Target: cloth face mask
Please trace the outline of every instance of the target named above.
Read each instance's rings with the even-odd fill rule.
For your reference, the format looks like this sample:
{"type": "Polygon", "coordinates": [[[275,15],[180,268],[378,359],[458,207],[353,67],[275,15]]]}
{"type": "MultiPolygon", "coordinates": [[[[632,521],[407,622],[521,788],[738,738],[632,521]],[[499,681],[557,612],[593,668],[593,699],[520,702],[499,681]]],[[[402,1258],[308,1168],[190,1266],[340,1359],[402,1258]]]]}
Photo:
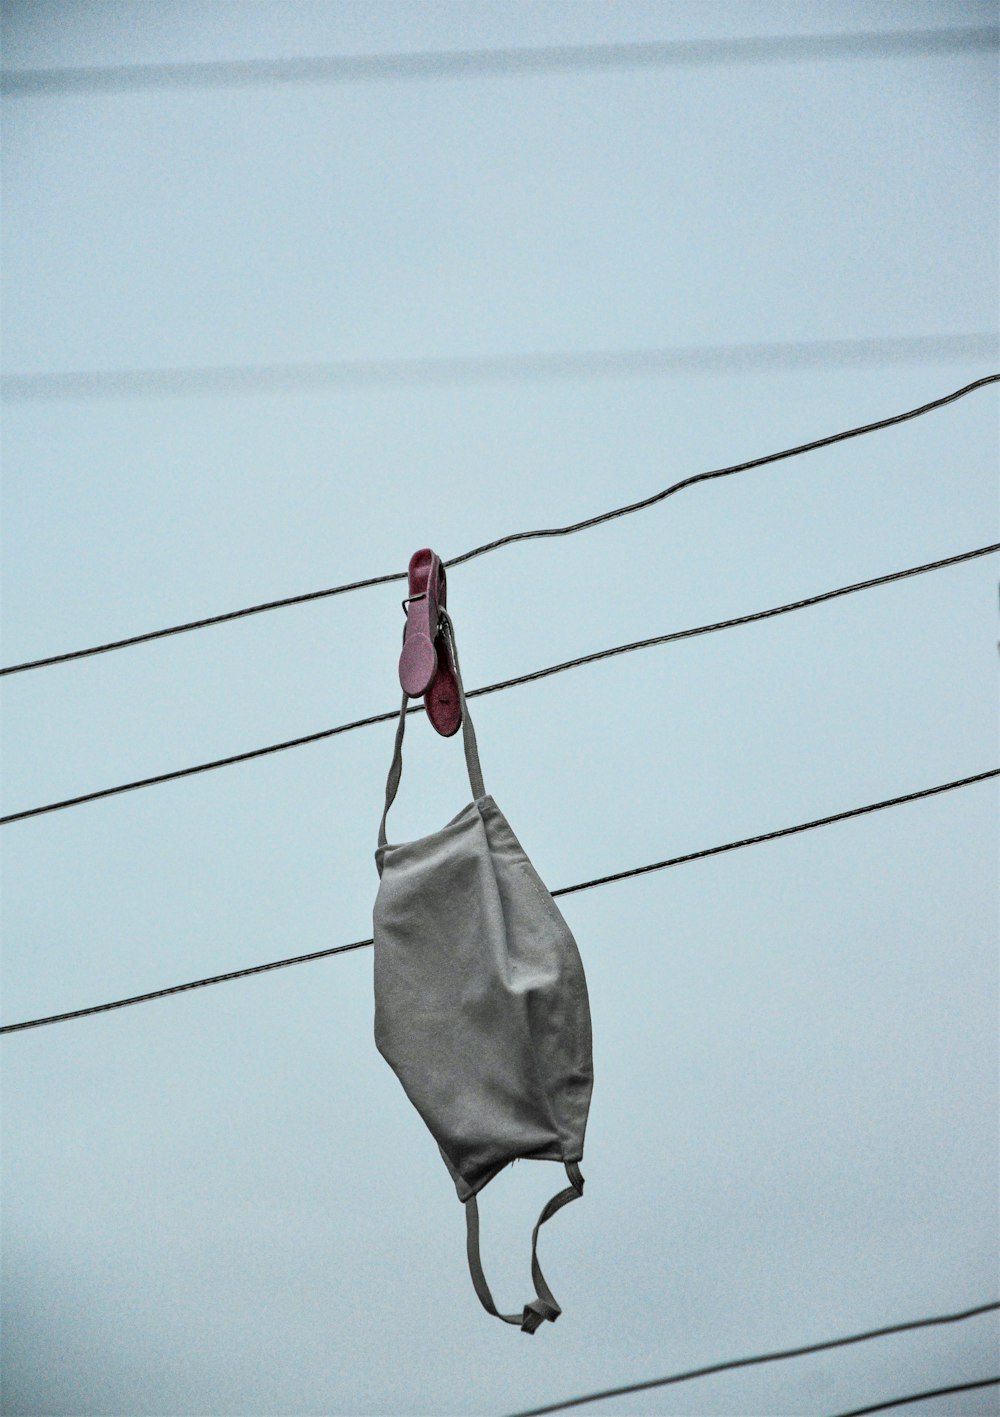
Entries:
{"type": "Polygon", "coordinates": [[[375,1041],[437,1142],[466,1213],[469,1269],[479,1299],[490,1314],[529,1333],[561,1314],[537,1260],[538,1229],[565,1204],[582,1196],[581,1160],[593,1081],[590,1011],[583,967],[572,933],[492,797],[485,794],[474,731],[464,694],[451,621],[443,611],[441,625],[460,695],[465,756],[474,800],[438,831],[409,843],[391,844],[386,841],[386,818],[400,783],[407,696],[403,696],[376,855],[380,884],[374,910],[375,1041]],[[519,1314],[500,1314],[486,1282],[480,1258],[477,1195],[506,1165],[520,1158],[561,1161],[571,1183],[547,1202],[533,1231],[531,1272],[536,1295],[519,1314]]]}

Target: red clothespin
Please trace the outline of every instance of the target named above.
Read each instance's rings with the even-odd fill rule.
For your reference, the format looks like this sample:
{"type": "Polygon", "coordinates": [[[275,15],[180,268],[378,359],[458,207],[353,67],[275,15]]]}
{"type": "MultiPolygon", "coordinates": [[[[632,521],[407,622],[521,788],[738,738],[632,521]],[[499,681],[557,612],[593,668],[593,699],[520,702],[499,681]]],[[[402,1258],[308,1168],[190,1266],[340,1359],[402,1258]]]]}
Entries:
{"type": "Polygon", "coordinates": [[[403,648],[399,663],[399,679],[404,692],[411,698],[423,697],[428,718],[437,732],[443,736],[453,736],[461,725],[462,713],[457,684],[445,637],[440,631],[440,611],[446,607],[446,573],[440,559],[432,550],[425,548],[414,553],[408,566],[409,596],[403,603],[407,616],[403,648]]]}

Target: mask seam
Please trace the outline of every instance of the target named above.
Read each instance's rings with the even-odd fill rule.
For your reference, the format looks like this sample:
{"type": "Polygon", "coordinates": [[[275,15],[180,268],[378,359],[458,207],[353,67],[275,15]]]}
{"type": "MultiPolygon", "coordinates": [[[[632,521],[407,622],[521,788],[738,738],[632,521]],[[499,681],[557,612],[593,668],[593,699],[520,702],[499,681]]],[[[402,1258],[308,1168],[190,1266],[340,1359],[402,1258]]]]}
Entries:
{"type": "MultiPolygon", "coordinates": [[[[586,1034],[583,1056],[574,1059],[581,1073],[589,1073],[593,1086],[592,1029],[585,972],[578,944],[568,923],[511,828],[511,834],[521,853],[521,863],[536,898],[565,934],[568,951],[576,967],[569,970],[569,980],[578,1014],[582,1017],[586,1034]],[[583,1065],[589,1061],[589,1069],[583,1065]]],[[[553,1113],[553,1120],[563,1153],[561,1160],[566,1161],[566,1148],[561,1129],[553,1113]]],[[[583,1146],[589,1110],[589,1104],[585,1110],[579,1157],[573,1160],[582,1160],[583,1146]]]]}
{"type": "MultiPolygon", "coordinates": [[[[558,1141],[560,1152],[559,1160],[565,1165],[565,1146],[562,1130],[558,1124],[552,1109],[548,1089],[545,1085],[539,1064],[534,1035],[526,1019],[525,1024],[535,1078],[544,1102],[547,1115],[554,1135],[558,1141]]],[[[477,805],[486,841],[491,873],[493,877],[502,912],[502,897],[485,817],[477,801],[477,805]]],[[[513,832],[508,826],[510,832],[523,860],[527,861],[527,856],[513,832]]],[[[497,807],[497,812],[506,824],[506,819],[497,807]]],[[[507,933],[506,927],[507,923],[505,918],[505,941],[507,933]]]]}

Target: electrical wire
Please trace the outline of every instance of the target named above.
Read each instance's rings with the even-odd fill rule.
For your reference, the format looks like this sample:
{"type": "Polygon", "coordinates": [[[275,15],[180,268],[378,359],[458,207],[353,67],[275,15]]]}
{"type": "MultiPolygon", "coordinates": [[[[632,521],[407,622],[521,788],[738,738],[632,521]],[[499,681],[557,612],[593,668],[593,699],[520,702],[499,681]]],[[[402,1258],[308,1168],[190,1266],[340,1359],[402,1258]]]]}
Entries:
{"type": "MultiPolygon", "coordinates": [[[[968,786],[1000,775],[1000,767],[966,777],[794,825],[637,867],[631,868],[551,891],[553,898],[564,896],[789,836],[968,786]]],[[[373,944],[373,937],[204,978],[97,1005],[8,1025],[0,1026],[0,1034],[8,1034],[106,1012],[216,984],[227,982],[364,948],[373,944]]]]}
{"type": "MultiPolygon", "coordinates": [[[[724,1372],[803,1356],[923,1328],[960,1322],[1000,1309],[1000,1301],[994,1301],[965,1310],[899,1323],[812,1344],[718,1363],[642,1382],[613,1388],[511,1414],[511,1417],[539,1417],[608,1398],[621,1396],[679,1383],[724,1372]]],[[[853,1413],[841,1417],[856,1417],[853,1413]]]]}
{"type": "Polygon", "coordinates": [[[862,1417],[894,1408],[944,1396],[1000,1384],[1000,1375],[907,1395],[858,1408],[837,1415],[837,1417],[862,1417]]]}
{"type": "Polygon", "coordinates": [[[885,31],[684,40],[309,57],[4,70],[0,80],[0,93],[7,97],[57,93],[115,93],[148,89],[242,88],[264,84],[299,84],[498,76],[725,64],[966,54],[997,47],[998,28],[969,26],[885,31]]]}
{"type": "Polygon", "coordinates": [[[859,367],[960,359],[996,360],[999,340],[993,331],[915,337],[789,341],[767,343],[482,356],[457,356],[271,364],[202,366],[25,373],[0,376],[0,396],[6,401],[47,401],[67,399],[220,396],[330,388],[433,387],[501,382],[748,372],[859,367]]]}
{"type": "MultiPolygon", "coordinates": [[[[765,610],[632,642],[581,656],[469,691],[466,698],[480,697],[623,654],[740,626],[788,613],[871,588],[923,574],[1000,551],[1000,542],[831,590],[765,610]]],[[[0,826],[15,822],[270,755],[274,753],[316,742],[360,728],[396,719],[399,710],[393,709],[330,728],[259,748],[83,794],[0,817],[0,826]]],[[[413,704],[407,710],[408,714],[421,712],[421,704],[413,704]]]]}
{"type": "MultiPolygon", "coordinates": [[[[948,405],[986,386],[1000,382],[1000,373],[993,373],[979,378],[953,391],[914,408],[888,417],[740,463],[689,476],[646,498],[564,526],[512,533],[483,544],[446,561],[446,567],[452,568],[516,542],[574,534],[653,506],[694,485],[738,474],[902,423],[948,405]]],[[[0,669],[0,675],[8,675],[88,657],[286,607],[406,579],[406,571],[400,571],[363,579],[319,590],[273,600],[77,650],[27,661],[0,669]]]]}

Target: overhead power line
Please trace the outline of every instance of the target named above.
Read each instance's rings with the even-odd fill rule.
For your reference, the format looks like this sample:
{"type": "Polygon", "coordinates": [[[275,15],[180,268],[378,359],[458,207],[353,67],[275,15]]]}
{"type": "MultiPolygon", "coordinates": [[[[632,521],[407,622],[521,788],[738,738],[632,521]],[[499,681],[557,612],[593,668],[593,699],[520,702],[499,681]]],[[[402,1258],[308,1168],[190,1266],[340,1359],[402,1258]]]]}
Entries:
{"type": "Polygon", "coordinates": [[[572,352],[234,365],[23,373],[0,376],[0,397],[8,401],[47,401],[64,399],[211,396],[324,389],[408,388],[590,378],[683,375],[863,367],[962,359],[997,359],[999,338],[991,331],[894,338],[839,339],[572,352]]]}
{"type": "Polygon", "coordinates": [[[511,1414],[511,1417],[543,1417],[573,1407],[680,1383],[728,1371],[795,1358],[928,1327],[962,1322],[1000,1309],[1000,1302],[993,1301],[967,1310],[894,1324],[812,1344],[722,1362],[654,1379],[604,1390],[511,1414]]]}
{"type": "Polygon", "coordinates": [[[987,1378],[901,1396],[838,1414],[837,1417],[864,1417],[868,1415],[944,1396],[986,1387],[1000,1385],[1000,1375],[987,1378]]]}
{"type": "MultiPolygon", "coordinates": [[[[627,653],[736,627],[775,617],[868,589],[917,576],[998,552],[1000,543],[994,543],[980,548],[841,587],[765,610],[640,640],[597,651],[469,691],[466,698],[479,697],[627,653]]],[[[330,728],[277,743],[87,793],[0,817],[0,826],[131,791],[168,782],[295,748],[396,718],[399,710],[393,709],[330,728]]],[[[421,712],[421,705],[415,704],[406,709],[408,714],[421,712]]]]}
{"type": "MultiPolygon", "coordinates": [[[[1000,373],[993,373],[977,379],[951,392],[912,409],[783,450],[739,463],[689,476],[646,498],[564,526],[508,534],[446,560],[445,565],[452,568],[516,542],[569,535],[654,506],[681,491],[700,483],[735,475],[902,423],[948,405],[975,391],[1000,381],[1000,373]]],[[[401,571],[367,578],[319,590],[285,597],[68,652],[34,659],[0,669],[0,675],[10,675],[101,654],[283,608],[406,579],[406,571],[401,571]]]]}
{"type": "Polygon", "coordinates": [[[925,29],[598,44],[261,59],[5,70],[0,78],[0,93],[7,97],[59,93],[115,93],[156,89],[248,88],[261,85],[320,84],[398,80],[465,78],[699,66],[960,55],[996,48],[1000,32],[993,26],[925,29]]]}
{"type": "MultiPolygon", "coordinates": [[[[624,870],[554,890],[553,897],[560,897],[789,836],[957,789],[1000,776],[1000,768],[995,768],[963,778],[798,824],[656,862],[624,870]]],[[[369,937],[354,942],[220,974],[97,1005],[0,1027],[0,1034],[7,1034],[106,1012],[216,984],[227,982],[364,948],[373,944],[373,938],[369,937]]]]}

